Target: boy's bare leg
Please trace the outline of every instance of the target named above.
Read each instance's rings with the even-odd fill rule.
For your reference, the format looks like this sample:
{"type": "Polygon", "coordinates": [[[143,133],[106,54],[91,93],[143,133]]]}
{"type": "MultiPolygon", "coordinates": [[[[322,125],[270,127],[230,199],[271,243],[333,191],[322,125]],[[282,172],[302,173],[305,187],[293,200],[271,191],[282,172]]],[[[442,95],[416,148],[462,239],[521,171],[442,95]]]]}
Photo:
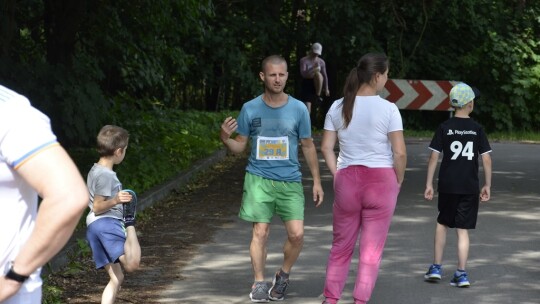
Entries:
{"type": "Polygon", "coordinates": [[[434,264],[436,264],[441,265],[442,263],[443,255],[446,242],[446,236],[448,227],[444,225],[437,223],[435,234],[434,247],[434,264]]]}
{"type": "Polygon", "coordinates": [[[317,96],[321,96],[323,81],[323,77],[321,73],[319,72],[315,72],[314,74],[313,81],[314,79],[315,92],[317,96]]]}
{"type": "Polygon", "coordinates": [[[298,258],[302,249],[304,241],[304,229],[302,220],[293,220],[285,222],[285,226],[287,231],[288,237],[284,245],[283,252],[284,250],[284,259],[282,267],[282,270],[287,273],[290,273],[291,269],[298,258]]]}
{"type": "Polygon", "coordinates": [[[122,265],[127,272],[132,272],[138,269],[140,264],[141,256],[141,248],[138,239],[136,231],[134,226],[130,226],[126,227],[127,234],[126,241],[124,245],[124,254],[120,258],[122,265]]]}
{"type": "Polygon", "coordinates": [[[463,270],[465,270],[466,265],[468,257],[469,249],[469,242],[470,244],[468,230],[466,229],[461,229],[457,228],[456,230],[458,241],[458,269],[463,270]]]}
{"type": "Polygon", "coordinates": [[[264,274],[265,266],[267,255],[267,249],[266,245],[270,229],[270,223],[254,223],[253,225],[252,240],[250,246],[250,253],[252,265],[254,273],[254,281],[264,281],[264,274]]]}
{"type": "Polygon", "coordinates": [[[120,289],[124,279],[124,276],[121,267],[119,263],[114,263],[112,264],[108,264],[104,267],[108,274],[110,279],[102,294],[102,298],[101,303],[104,304],[110,304],[114,303],[117,295],[120,289]]]}

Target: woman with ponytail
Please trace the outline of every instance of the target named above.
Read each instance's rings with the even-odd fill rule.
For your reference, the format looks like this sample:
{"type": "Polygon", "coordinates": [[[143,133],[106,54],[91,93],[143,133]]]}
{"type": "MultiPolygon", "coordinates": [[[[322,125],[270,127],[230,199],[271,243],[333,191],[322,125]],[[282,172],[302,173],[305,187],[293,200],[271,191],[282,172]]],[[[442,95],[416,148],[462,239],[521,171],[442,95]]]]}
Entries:
{"type": "Polygon", "coordinates": [[[334,177],[334,186],[335,198],[333,206],[333,240],[327,266],[324,293],[325,299],[323,303],[332,304],[337,303],[341,296],[349,271],[349,267],[356,244],[359,240],[359,261],[353,296],[356,304],[368,302],[376,282],[382,255],[406,167],[406,149],[403,134],[402,118],[396,105],[382,98],[378,94],[383,88],[388,78],[389,60],[384,54],[370,53],[363,56],[349,74],[344,87],[344,97],[334,102],[326,116],[321,150],[327,165],[334,177]],[[335,144],[339,142],[339,154],[337,158],[334,150],[335,144]]]}

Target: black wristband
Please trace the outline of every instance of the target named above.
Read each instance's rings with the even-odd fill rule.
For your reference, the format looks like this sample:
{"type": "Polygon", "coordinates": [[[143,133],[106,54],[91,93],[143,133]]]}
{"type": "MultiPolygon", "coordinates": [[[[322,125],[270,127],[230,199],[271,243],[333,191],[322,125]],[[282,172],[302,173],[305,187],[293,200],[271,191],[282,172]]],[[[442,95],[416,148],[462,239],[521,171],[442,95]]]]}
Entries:
{"type": "Polygon", "coordinates": [[[13,266],[12,264],[9,270],[6,274],[5,276],[8,280],[9,279],[16,281],[20,283],[24,283],[29,277],[30,276],[26,276],[18,274],[13,270],[13,266]]]}

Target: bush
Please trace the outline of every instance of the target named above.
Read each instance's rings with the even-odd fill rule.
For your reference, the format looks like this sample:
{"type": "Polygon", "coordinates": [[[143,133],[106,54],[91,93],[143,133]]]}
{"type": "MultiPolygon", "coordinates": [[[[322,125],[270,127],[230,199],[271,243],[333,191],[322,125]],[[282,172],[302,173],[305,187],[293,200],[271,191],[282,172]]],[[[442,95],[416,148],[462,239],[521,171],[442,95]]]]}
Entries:
{"type": "MultiPolygon", "coordinates": [[[[141,193],[168,180],[187,168],[196,161],[205,158],[221,148],[222,144],[219,138],[220,125],[227,116],[237,117],[238,113],[234,112],[211,112],[168,110],[155,109],[146,111],[131,111],[123,116],[130,116],[122,122],[116,124],[128,130],[130,134],[130,140],[126,156],[123,162],[114,168],[124,188],[134,189],[137,193],[141,193]]],[[[100,158],[94,149],[80,148],[69,151],[85,178],[91,166],[100,158]]]]}

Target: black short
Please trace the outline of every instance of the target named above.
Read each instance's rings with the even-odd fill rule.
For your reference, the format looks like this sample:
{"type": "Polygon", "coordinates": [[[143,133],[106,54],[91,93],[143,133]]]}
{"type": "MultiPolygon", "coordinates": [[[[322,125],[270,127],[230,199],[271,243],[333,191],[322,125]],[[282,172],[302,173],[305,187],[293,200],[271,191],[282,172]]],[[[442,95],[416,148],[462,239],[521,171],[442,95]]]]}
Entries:
{"type": "Polygon", "coordinates": [[[301,84],[301,89],[300,100],[304,102],[308,102],[315,103],[317,100],[317,98],[315,90],[314,80],[312,79],[307,79],[303,78],[301,84]]]}
{"type": "Polygon", "coordinates": [[[438,206],[439,214],[437,220],[438,223],[452,228],[469,229],[475,229],[478,215],[479,205],[479,194],[459,194],[439,193],[438,198],[438,206]]]}

